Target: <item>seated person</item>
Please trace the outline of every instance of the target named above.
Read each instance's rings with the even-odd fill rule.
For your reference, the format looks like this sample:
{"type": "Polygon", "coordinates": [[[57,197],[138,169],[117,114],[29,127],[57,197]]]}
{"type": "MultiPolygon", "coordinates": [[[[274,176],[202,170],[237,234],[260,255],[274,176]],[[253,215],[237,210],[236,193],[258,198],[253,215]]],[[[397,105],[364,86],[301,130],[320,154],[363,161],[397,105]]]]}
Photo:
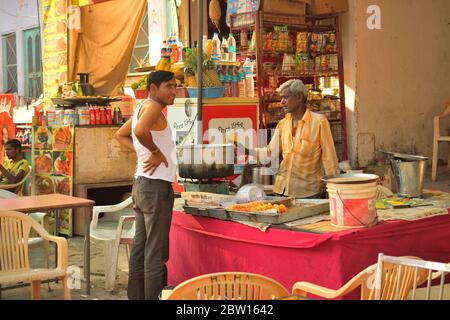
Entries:
{"type": "Polygon", "coordinates": [[[6,157],[5,157],[3,165],[0,164],[0,185],[16,184],[20,182],[24,177],[27,173],[29,169],[29,164],[27,160],[23,157],[21,144],[19,140],[14,139],[8,141],[5,145],[5,151],[6,157]]]}

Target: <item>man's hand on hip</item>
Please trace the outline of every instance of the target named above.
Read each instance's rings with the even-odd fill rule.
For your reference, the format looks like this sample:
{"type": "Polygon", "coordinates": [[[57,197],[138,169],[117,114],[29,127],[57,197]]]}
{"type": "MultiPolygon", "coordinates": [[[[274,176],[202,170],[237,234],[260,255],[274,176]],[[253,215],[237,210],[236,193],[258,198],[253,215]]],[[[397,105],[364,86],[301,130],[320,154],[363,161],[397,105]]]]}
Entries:
{"type": "Polygon", "coordinates": [[[148,172],[151,176],[161,164],[164,163],[167,168],[168,166],[168,162],[166,158],[163,153],[160,151],[156,153],[152,153],[149,157],[144,163],[144,172],[148,172]]]}

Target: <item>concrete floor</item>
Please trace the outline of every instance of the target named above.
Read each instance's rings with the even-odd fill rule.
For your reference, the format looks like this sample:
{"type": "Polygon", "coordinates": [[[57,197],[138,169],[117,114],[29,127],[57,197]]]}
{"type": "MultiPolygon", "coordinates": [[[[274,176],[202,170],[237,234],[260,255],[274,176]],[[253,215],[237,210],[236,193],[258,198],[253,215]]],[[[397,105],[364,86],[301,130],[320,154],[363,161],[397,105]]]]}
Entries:
{"type": "MultiPolygon", "coordinates": [[[[91,245],[91,294],[88,298],[84,294],[84,282],[80,290],[72,290],[72,299],[77,300],[126,300],[127,296],[126,292],[128,275],[128,265],[125,248],[121,248],[119,254],[119,262],[117,276],[116,287],[113,292],[106,292],[104,288],[104,258],[102,242],[93,242],[91,245]]],[[[431,168],[426,169],[428,173],[426,177],[425,184],[425,189],[444,191],[450,192],[450,173],[446,167],[439,167],[438,182],[431,181],[431,168]]],[[[83,256],[83,237],[74,237],[68,239],[69,247],[69,265],[75,265],[82,268],[83,264],[82,260],[83,256]]],[[[31,299],[31,290],[29,286],[22,288],[10,289],[2,291],[2,299],[7,300],[26,300],[31,299]]],[[[63,298],[62,284],[50,283],[51,292],[46,284],[41,284],[41,299],[46,300],[58,300],[63,298]]],[[[34,266],[44,266],[42,250],[38,247],[31,249],[31,260],[34,266]]],[[[417,295],[417,299],[425,299],[425,289],[419,289],[417,295]]],[[[450,301],[450,284],[445,289],[445,299],[450,301]]],[[[432,294],[432,299],[437,297],[437,289],[433,289],[432,294]]],[[[54,265],[53,259],[49,265],[54,265]]]]}

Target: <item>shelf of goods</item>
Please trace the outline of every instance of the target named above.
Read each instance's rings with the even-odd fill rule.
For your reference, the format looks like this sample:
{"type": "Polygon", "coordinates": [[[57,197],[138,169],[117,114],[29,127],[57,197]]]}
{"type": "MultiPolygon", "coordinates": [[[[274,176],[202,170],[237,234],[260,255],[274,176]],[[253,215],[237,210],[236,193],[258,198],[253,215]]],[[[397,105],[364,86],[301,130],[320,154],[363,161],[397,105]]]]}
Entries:
{"type": "Polygon", "coordinates": [[[274,128],[279,121],[285,116],[281,106],[281,96],[275,91],[281,84],[290,79],[301,79],[310,91],[307,104],[311,111],[321,113],[329,119],[338,157],[340,161],[347,159],[346,123],[345,106],[343,61],[342,50],[342,38],[340,30],[340,21],[337,15],[296,17],[257,11],[252,13],[234,14],[230,16],[230,32],[235,35],[237,43],[237,54],[239,62],[248,58],[256,60],[255,69],[255,96],[259,98],[260,104],[260,127],[265,128],[274,128]]]}

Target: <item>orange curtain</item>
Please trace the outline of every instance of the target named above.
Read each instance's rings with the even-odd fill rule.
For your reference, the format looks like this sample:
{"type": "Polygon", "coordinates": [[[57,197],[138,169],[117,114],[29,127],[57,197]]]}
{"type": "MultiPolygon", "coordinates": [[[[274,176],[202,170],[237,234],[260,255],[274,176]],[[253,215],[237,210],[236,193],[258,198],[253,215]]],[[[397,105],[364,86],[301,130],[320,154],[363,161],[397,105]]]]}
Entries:
{"type": "Polygon", "coordinates": [[[146,0],[112,0],[102,3],[80,8],[81,14],[80,29],[69,30],[69,81],[74,81],[77,77],[77,73],[89,73],[89,82],[94,85],[96,95],[110,95],[117,94],[119,88],[123,86],[125,81],[143,15],[145,11],[146,0]]]}

